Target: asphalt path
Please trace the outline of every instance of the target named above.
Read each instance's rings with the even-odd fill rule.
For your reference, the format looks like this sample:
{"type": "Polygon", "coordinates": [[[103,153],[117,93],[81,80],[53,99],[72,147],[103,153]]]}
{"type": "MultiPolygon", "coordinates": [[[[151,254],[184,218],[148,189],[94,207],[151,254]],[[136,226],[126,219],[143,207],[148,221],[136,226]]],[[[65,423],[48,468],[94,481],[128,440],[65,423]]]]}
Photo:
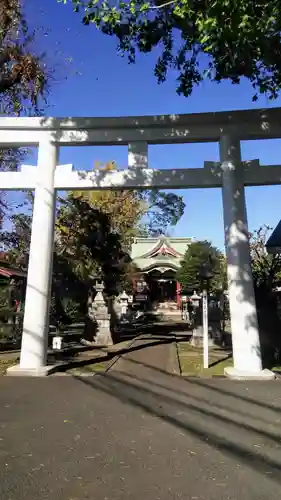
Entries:
{"type": "Polygon", "coordinates": [[[227,380],[181,379],[165,372],[173,344],[159,340],[159,344],[151,342],[120,359],[107,374],[90,376],[52,376],[45,379],[1,377],[0,385],[0,498],[4,500],[85,500],[145,500],[195,499],[200,500],[246,500],[280,499],[281,477],[281,386],[279,380],[271,382],[235,382],[227,380]]]}

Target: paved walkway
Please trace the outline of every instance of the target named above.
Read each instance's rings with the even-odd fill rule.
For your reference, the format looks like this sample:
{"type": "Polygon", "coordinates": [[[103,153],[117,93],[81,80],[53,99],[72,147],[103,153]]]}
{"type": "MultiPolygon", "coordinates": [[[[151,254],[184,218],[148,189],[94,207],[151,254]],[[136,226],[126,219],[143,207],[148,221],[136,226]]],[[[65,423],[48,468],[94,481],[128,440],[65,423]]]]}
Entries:
{"type": "Polygon", "coordinates": [[[167,345],[137,350],[116,364],[114,369],[106,374],[89,377],[50,377],[46,379],[0,377],[0,497],[7,500],[144,500],[242,500],[279,500],[281,484],[281,382],[235,382],[227,380],[209,380],[196,379],[187,381],[163,372],[162,367],[169,359],[167,345]]]}
{"type": "Polygon", "coordinates": [[[175,371],[177,362],[175,335],[171,333],[172,334],[160,335],[145,335],[135,340],[129,350],[131,351],[121,356],[117,362],[113,366],[111,370],[131,374],[141,375],[144,369],[152,368],[161,372],[165,372],[170,373],[175,371]]]}

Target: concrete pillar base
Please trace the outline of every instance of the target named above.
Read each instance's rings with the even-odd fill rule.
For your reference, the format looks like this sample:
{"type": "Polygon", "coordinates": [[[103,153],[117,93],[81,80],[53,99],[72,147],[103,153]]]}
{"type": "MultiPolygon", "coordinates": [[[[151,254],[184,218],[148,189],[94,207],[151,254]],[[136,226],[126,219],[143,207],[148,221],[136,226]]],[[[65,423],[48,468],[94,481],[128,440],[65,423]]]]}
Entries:
{"type": "Polygon", "coordinates": [[[259,372],[249,372],[245,370],[239,370],[233,367],[228,367],[224,369],[224,375],[228,378],[234,380],[253,380],[268,381],[273,380],[276,378],[275,374],[271,371],[267,369],[262,370],[259,372]]]}
{"type": "Polygon", "coordinates": [[[9,376],[13,376],[32,377],[44,377],[56,371],[57,367],[56,365],[43,366],[38,368],[23,368],[19,366],[21,365],[15,365],[10,367],[9,367],[6,374],[9,376]]]}

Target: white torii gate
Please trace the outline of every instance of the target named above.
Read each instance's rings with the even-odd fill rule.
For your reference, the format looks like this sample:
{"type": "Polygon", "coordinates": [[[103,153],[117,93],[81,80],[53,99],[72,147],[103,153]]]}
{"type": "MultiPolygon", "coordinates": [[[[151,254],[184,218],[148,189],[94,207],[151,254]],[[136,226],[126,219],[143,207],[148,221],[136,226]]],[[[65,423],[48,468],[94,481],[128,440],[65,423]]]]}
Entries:
{"type": "Polygon", "coordinates": [[[0,147],[39,146],[38,167],[22,166],[20,172],[0,172],[0,190],[35,189],[30,250],[20,364],[7,370],[12,375],[46,375],[53,369],[47,365],[47,347],[54,233],[56,190],[111,189],[140,189],[153,187],[175,189],[221,187],[222,193],[231,321],[234,367],[225,370],[226,375],[233,378],[275,378],[270,371],[262,369],[259,334],[251,268],[244,186],[281,184],[281,166],[260,166],[258,160],[241,162],[240,140],[281,138],[281,107],[275,109],[164,116],[111,118],[0,118],[0,147]],[[191,142],[220,142],[220,162],[205,161],[202,169],[163,169],[157,170],[148,168],[148,144],[187,143],[191,142]],[[73,171],[72,165],[57,166],[59,147],[65,145],[106,145],[129,145],[128,166],[127,170],[86,172],[73,171]]]}

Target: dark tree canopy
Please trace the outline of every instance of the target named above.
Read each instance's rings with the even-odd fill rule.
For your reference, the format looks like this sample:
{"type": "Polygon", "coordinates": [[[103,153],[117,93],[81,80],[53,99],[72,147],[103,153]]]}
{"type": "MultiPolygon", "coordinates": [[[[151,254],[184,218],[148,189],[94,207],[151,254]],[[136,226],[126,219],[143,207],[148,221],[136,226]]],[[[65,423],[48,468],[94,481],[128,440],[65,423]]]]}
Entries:
{"type": "Polygon", "coordinates": [[[43,55],[37,54],[33,45],[35,33],[29,29],[27,21],[24,16],[22,5],[20,0],[1,0],[0,5],[0,109],[1,113],[20,113],[31,108],[33,112],[40,112],[38,105],[40,97],[43,97],[46,91],[48,78],[46,68],[43,61],[43,55]]]}
{"type": "Polygon", "coordinates": [[[77,274],[83,279],[96,275],[100,276],[108,286],[116,286],[125,271],[126,264],[130,262],[129,255],[122,245],[122,238],[120,234],[111,230],[110,218],[100,210],[92,207],[85,201],[79,198],[71,197],[62,206],[59,211],[57,219],[56,246],[57,252],[71,263],[77,274]]]}
{"type": "MultiPolygon", "coordinates": [[[[48,81],[50,74],[47,70],[43,55],[36,52],[35,41],[35,32],[29,29],[28,23],[24,16],[22,2],[19,0],[1,0],[0,5],[0,112],[2,115],[39,114],[43,113],[40,107],[42,98],[45,100],[48,89],[48,81]]],[[[0,149],[0,171],[16,170],[26,154],[26,150],[22,149],[0,149]]],[[[0,229],[7,214],[8,208],[7,198],[2,190],[0,193],[0,229]]]]}
{"type": "Polygon", "coordinates": [[[175,193],[161,191],[157,189],[153,189],[145,191],[137,191],[135,195],[140,202],[143,203],[144,211],[144,216],[142,222],[142,234],[148,236],[160,236],[168,233],[170,229],[176,225],[184,214],[185,204],[183,197],[175,193]]]}
{"type": "Polygon", "coordinates": [[[112,2],[108,0],[57,0],[64,3],[71,2],[76,12],[82,12],[82,21],[84,25],[94,24],[102,33],[116,37],[118,49],[122,54],[127,53],[130,62],[134,62],[138,51],[145,53],[151,52],[156,47],[160,48],[160,55],[154,70],[159,83],[165,81],[169,68],[178,71],[178,81],[177,92],[186,96],[190,95],[194,87],[206,78],[214,82],[229,80],[234,84],[238,84],[243,76],[250,81],[254,89],[253,100],[257,99],[259,93],[266,94],[272,99],[277,98],[281,84],[281,4],[279,0],[241,0],[237,1],[229,0],[192,1],[188,0],[132,0],[112,2]]]}

